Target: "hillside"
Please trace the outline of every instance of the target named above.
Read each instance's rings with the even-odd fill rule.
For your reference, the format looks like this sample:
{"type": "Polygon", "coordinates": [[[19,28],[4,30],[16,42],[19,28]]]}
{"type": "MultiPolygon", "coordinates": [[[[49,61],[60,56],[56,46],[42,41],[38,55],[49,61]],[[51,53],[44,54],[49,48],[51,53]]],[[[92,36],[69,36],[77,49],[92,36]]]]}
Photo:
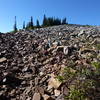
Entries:
{"type": "Polygon", "coordinates": [[[100,27],[93,26],[71,25],[59,25],[61,26],[56,26],[31,30],[21,30],[15,33],[10,33],[4,34],[0,33],[0,100],[100,100],[100,27]]]}

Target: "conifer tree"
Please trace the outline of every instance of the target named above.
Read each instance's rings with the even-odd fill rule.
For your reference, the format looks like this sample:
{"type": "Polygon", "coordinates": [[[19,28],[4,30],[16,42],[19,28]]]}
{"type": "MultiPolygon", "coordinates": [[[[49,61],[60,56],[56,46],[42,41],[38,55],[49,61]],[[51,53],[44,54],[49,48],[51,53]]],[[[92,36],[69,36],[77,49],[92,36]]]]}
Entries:
{"type": "Polygon", "coordinates": [[[39,28],[40,28],[39,20],[37,20],[36,23],[36,27],[39,28]]]}
{"type": "Polygon", "coordinates": [[[17,32],[18,28],[17,30],[17,24],[16,17],[15,15],[15,19],[14,28],[14,32],[17,32]]]}
{"type": "Polygon", "coordinates": [[[54,24],[54,22],[53,17],[49,17],[48,19],[47,17],[47,26],[53,26],[54,24]]]}
{"type": "Polygon", "coordinates": [[[25,29],[25,20],[23,23],[23,29],[25,29]]]}
{"type": "Polygon", "coordinates": [[[57,18],[55,19],[54,20],[54,25],[61,25],[61,19],[57,18]]]}
{"type": "Polygon", "coordinates": [[[30,27],[32,30],[34,28],[33,23],[33,17],[31,15],[30,27]]]}
{"type": "Polygon", "coordinates": [[[65,17],[62,21],[62,25],[67,24],[66,19],[65,17]]]}
{"type": "Polygon", "coordinates": [[[47,26],[47,20],[46,15],[44,15],[43,22],[42,26],[47,26]]]}
{"type": "Polygon", "coordinates": [[[33,17],[31,15],[31,18],[29,22],[28,23],[27,22],[26,29],[34,29],[33,21],[33,17]]]}
{"type": "Polygon", "coordinates": [[[26,29],[30,29],[30,22],[28,22],[26,26],[26,29]]]}

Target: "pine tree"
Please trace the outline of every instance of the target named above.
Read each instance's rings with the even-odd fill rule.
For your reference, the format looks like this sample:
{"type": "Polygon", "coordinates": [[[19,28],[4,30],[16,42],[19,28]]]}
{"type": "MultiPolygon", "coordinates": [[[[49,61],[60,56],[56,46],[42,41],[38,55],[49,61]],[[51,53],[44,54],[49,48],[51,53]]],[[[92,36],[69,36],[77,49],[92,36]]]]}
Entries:
{"type": "Polygon", "coordinates": [[[40,28],[39,20],[37,20],[36,25],[37,28],[40,28]]]}
{"type": "Polygon", "coordinates": [[[25,29],[25,20],[23,23],[23,29],[25,29]]]}
{"type": "Polygon", "coordinates": [[[31,15],[30,27],[32,30],[34,28],[33,23],[33,17],[31,15]]]}
{"type": "Polygon", "coordinates": [[[30,27],[31,25],[29,21],[26,26],[26,29],[30,29],[30,27]]]}
{"type": "Polygon", "coordinates": [[[14,28],[14,32],[17,32],[18,28],[17,30],[17,24],[16,17],[15,15],[15,19],[14,28]]]}
{"type": "Polygon", "coordinates": [[[46,15],[44,15],[43,22],[42,26],[47,26],[47,20],[46,15]]]}
{"type": "Polygon", "coordinates": [[[53,26],[54,24],[54,22],[53,17],[49,17],[48,19],[47,17],[47,26],[53,26]]]}
{"type": "Polygon", "coordinates": [[[26,29],[34,29],[33,21],[33,17],[31,15],[31,18],[29,22],[28,23],[27,22],[26,29]]]}
{"type": "Polygon", "coordinates": [[[61,25],[61,19],[57,18],[55,19],[54,20],[54,25],[61,25]]]}
{"type": "Polygon", "coordinates": [[[67,24],[66,19],[65,17],[62,21],[62,25],[67,24]]]}

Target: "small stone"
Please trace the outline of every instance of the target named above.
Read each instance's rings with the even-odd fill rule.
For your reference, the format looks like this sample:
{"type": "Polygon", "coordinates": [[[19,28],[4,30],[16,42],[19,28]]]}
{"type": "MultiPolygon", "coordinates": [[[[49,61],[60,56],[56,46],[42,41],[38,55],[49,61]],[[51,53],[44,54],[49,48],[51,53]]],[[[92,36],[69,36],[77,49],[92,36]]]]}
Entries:
{"type": "Polygon", "coordinates": [[[23,72],[27,72],[29,68],[27,67],[26,67],[21,71],[23,72]]]}
{"type": "Polygon", "coordinates": [[[55,96],[59,96],[60,95],[60,91],[58,90],[54,90],[54,92],[55,96]]]}
{"type": "Polygon", "coordinates": [[[63,50],[64,54],[67,55],[68,55],[69,51],[69,49],[66,45],[63,50]]]}
{"type": "Polygon", "coordinates": [[[41,87],[37,88],[39,89],[39,93],[43,95],[44,95],[44,89],[41,87]]]}
{"type": "Polygon", "coordinates": [[[64,97],[64,95],[63,94],[59,95],[56,99],[57,100],[65,100],[64,97]]]}
{"type": "Polygon", "coordinates": [[[47,78],[48,80],[48,76],[46,76],[42,78],[39,83],[43,83],[46,82],[47,78]]]}
{"type": "Polygon", "coordinates": [[[0,63],[6,62],[8,60],[4,57],[2,58],[0,58],[0,63]]]}
{"type": "Polygon", "coordinates": [[[46,94],[44,95],[43,96],[44,100],[55,100],[53,98],[46,94]]]}
{"type": "Polygon", "coordinates": [[[28,96],[27,100],[31,100],[30,96],[29,98],[28,96]]]}
{"type": "Polygon", "coordinates": [[[58,46],[58,42],[57,41],[53,43],[54,48],[55,47],[58,46]]]}
{"type": "Polygon", "coordinates": [[[67,96],[69,93],[69,89],[65,86],[64,85],[61,89],[63,93],[63,94],[67,96]]]}
{"type": "Polygon", "coordinates": [[[15,96],[14,95],[16,91],[13,89],[10,93],[11,96],[15,96]]]}
{"type": "Polygon", "coordinates": [[[79,36],[83,34],[84,34],[84,30],[81,30],[79,34],[77,35],[79,36]]]}
{"type": "Polygon", "coordinates": [[[32,100],[40,100],[41,98],[40,93],[34,93],[33,98],[32,100]]]}
{"type": "Polygon", "coordinates": [[[24,86],[25,84],[26,86],[26,81],[24,81],[20,84],[24,86]]]}
{"type": "Polygon", "coordinates": [[[3,82],[6,82],[7,79],[5,78],[4,77],[3,82]]]}
{"type": "Polygon", "coordinates": [[[59,88],[62,83],[57,80],[59,79],[55,79],[53,76],[52,78],[50,78],[48,85],[48,87],[52,87],[57,89],[58,88],[59,88]]]}
{"type": "Polygon", "coordinates": [[[42,72],[39,73],[41,77],[42,76],[45,74],[42,72]]]}
{"type": "Polygon", "coordinates": [[[47,90],[50,91],[51,91],[53,87],[50,85],[49,84],[47,90]]]}
{"type": "Polygon", "coordinates": [[[6,85],[1,86],[4,88],[6,88],[6,85]]]}
{"type": "Polygon", "coordinates": [[[36,77],[35,80],[35,85],[38,85],[39,81],[39,78],[36,77]]]}
{"type": "Polygon", "coordinates": [[[6,72],[4,72],[3,75],[6,76],[9,74],[6,72]]]}

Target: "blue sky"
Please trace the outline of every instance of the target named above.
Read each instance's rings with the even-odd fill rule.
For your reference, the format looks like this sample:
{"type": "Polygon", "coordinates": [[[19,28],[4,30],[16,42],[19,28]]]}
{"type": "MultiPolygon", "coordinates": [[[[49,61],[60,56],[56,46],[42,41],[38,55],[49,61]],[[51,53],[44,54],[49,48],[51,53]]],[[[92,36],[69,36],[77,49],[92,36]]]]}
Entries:
{"type": "Polygon", "coordinates": [[[42,21],[44,13],[47,16],[53,16],[61,18],[66,17],[69,23],[78,24],[85,24],[96,25],[100,25],[100,0],[0,0],[0,32],[5,32],[13,30],[14,18],[14,16],[17,16],[17,22],[18,28],[21,28],[24,20],[26,23],[30,20],[30,16],[33,16],[34,23],[36,23],[36,19],[39,19],[41,23],[42,21]]]}

